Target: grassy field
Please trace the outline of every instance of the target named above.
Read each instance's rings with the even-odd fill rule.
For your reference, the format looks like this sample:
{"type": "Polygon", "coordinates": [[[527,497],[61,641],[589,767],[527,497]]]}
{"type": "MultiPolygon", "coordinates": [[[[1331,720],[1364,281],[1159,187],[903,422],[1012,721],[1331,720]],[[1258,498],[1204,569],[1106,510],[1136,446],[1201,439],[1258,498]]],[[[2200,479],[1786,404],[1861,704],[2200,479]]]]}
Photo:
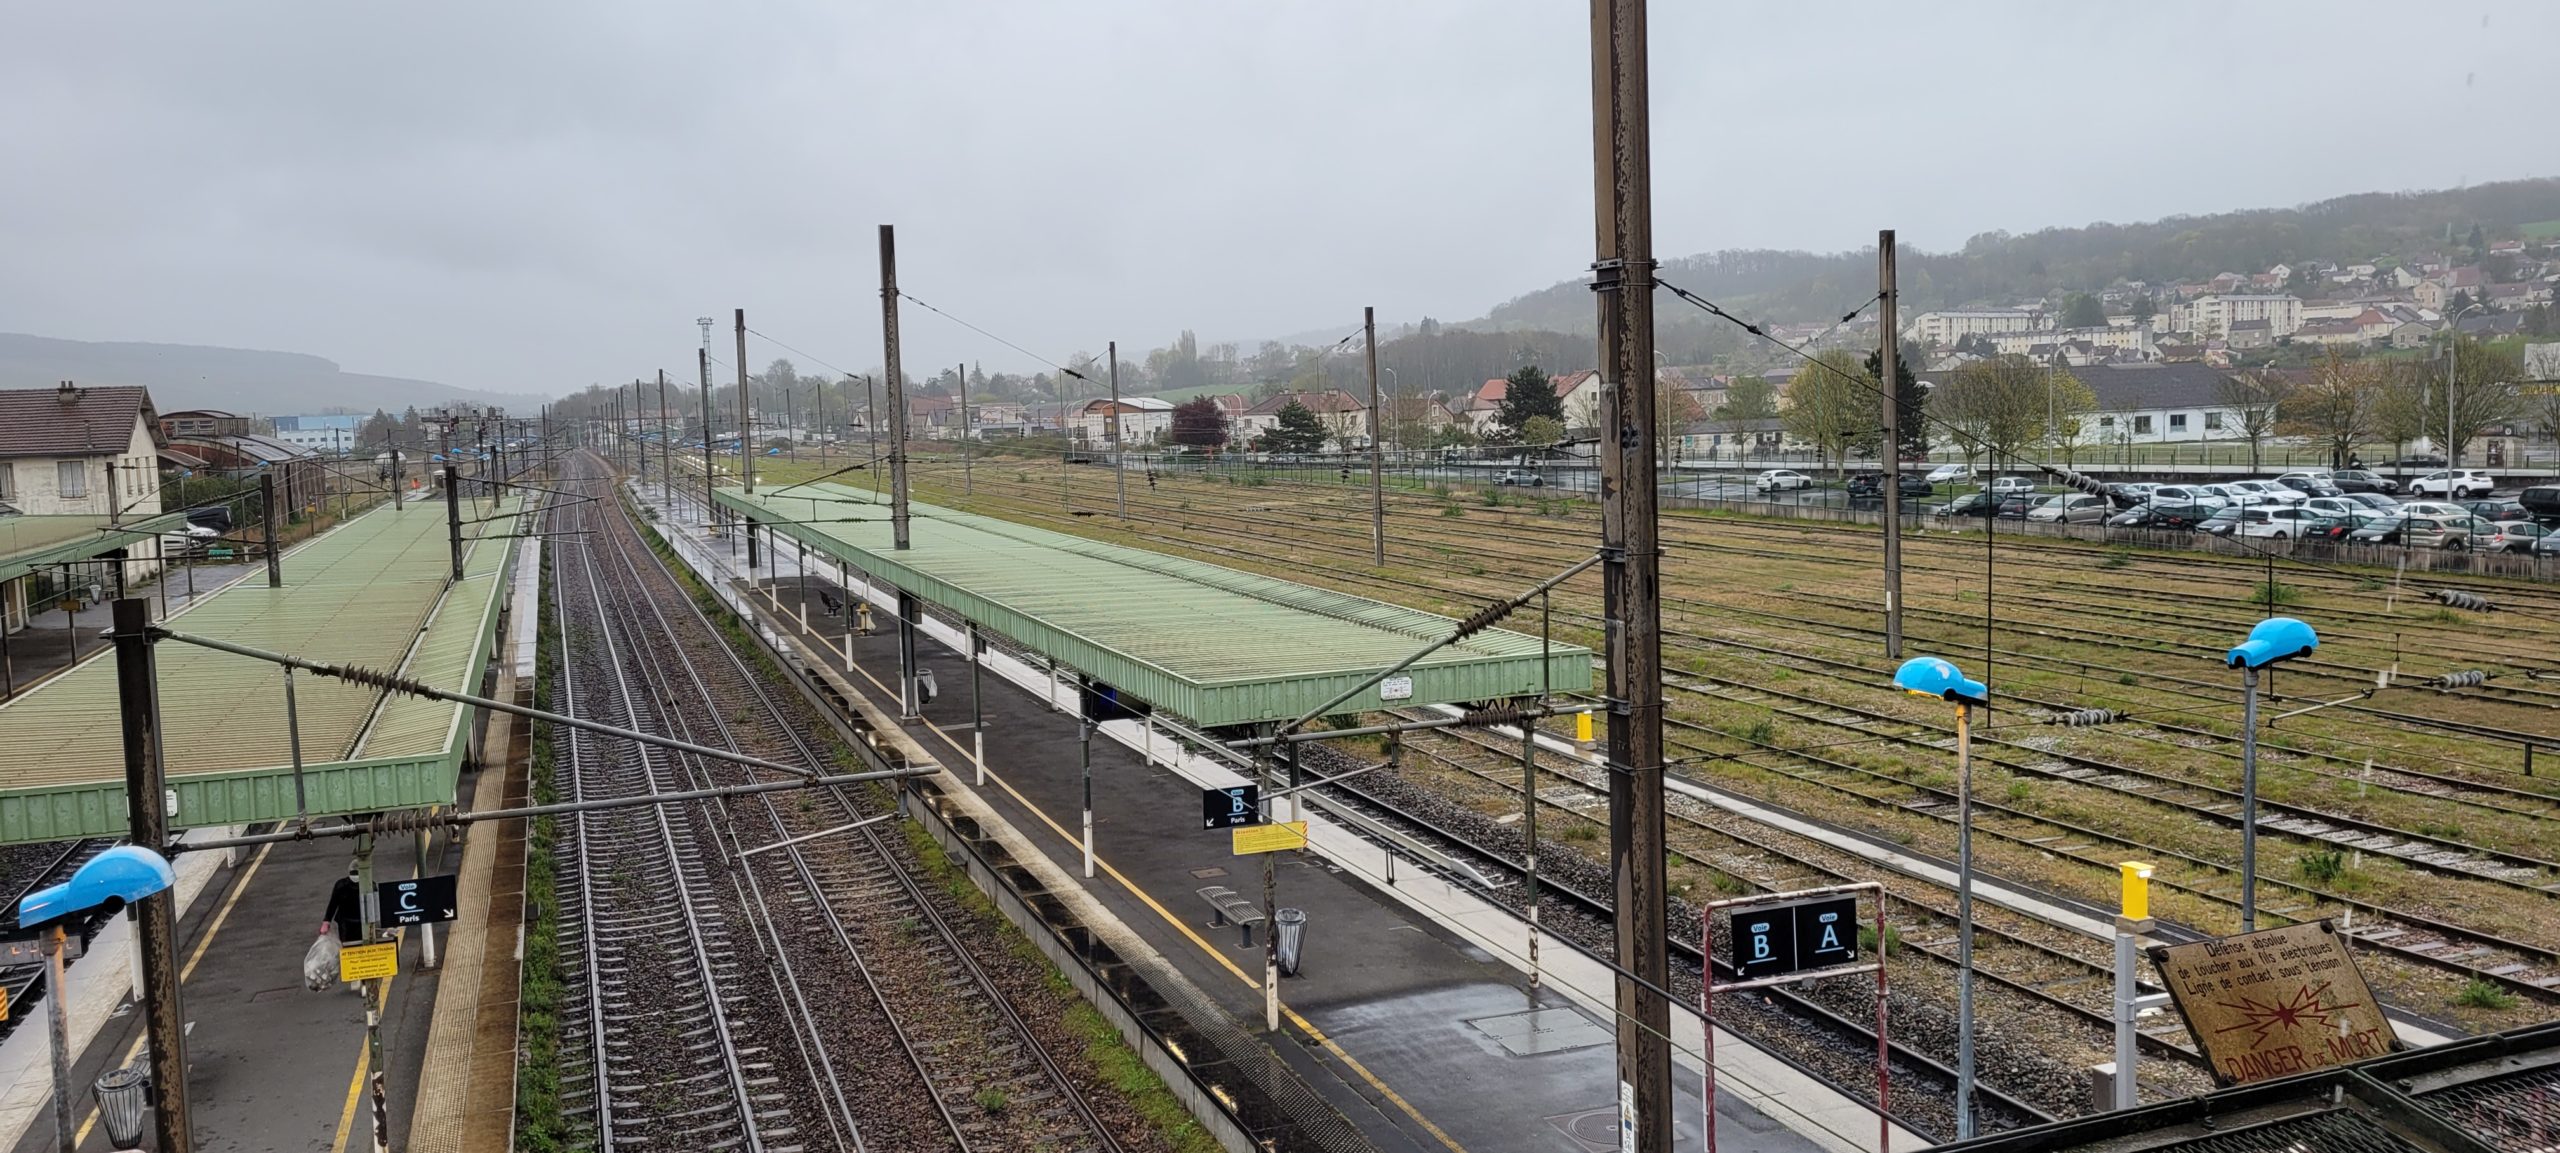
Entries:
{"type": "MultiPolygon", "coordinates": [[[[2139,850],[2161,859],[2164,914],[2208,931],[2234,929],[2238,840],[2225,811],[2238,784],[2238,684],[2217,657],[2267,611],[2266,568],[2250,560],[2032,538],[1999,538],[1986,581],[1983,537],[1924,532],[1905,538],[1908,653],[1944,655],[1990,683],[2002,701],[1981,731],[1975,790],[2000,838],[1976,843],[1986,869],[2105,905],[2114,898],[2113,862],[2139,850]],[[2090,729],[2042,724],[2061,709],[2120,709],[2133,721],[2090,729]]],[[[1933,853],[1952,854],[1951,825],[1913,806],[1953,782],[1946,707],[1893,692],[1879,637],[1878,536],[1873,528],[1716,514],[1665,516],[1664,607],[1673,751],[1691,775],[1933,853]]],[[[2275,675],[2273,712],[2358,694],[2387,669],[2412,680],[2468,667],[2493,673],[2488,687],[2451,693],[2400,687],[2265,728],[2258,785],[2266,801],[2398,831],[2407,838],[2493,849],[2537,862],[2560,852],[2560,779],[2524,776],[2523,744],[2494,732],[2560,741],[2560,696],[2534,680],[2560,638],[2560,596],[2543,587],[2463,581],[2506,606],[2498,615],[2444,610],[2390,572],[2277,561],[2273,604],[2323,630],[2321,654],[2275,675]]],[[[1596,507],[1587,502],[1472,486],[1399,486],[1388,495],[1389,565],[1370,566],[1365,491],[1263,476],[1130,478],[1130,520],[1119,522],[1107,469],[982,462],[965,497],[955,464],[919,458],[912,470],[919,498],[1461,616],[1573,562],[1597,543],[1596,507]]],[[[2270,831],[2261,838],[2262,906],[2290,920],[2376,907],[2432,917],[2541,948],[2560,948],[2560,873],[2528,866],[2521,881],[2454,874],[2384,853],[2331,853],[2332,843],[2270,831]]],[[[2547,1006],[2467,1007],[2451,974],[2382,960],[2374,966],[2396,1002],[2484,1026],[2540,1017],[2547,1006]]],[[[1551,624],[1558,639],[1598,647],[1596,576],[1560,588],[1551,624]]],[[[774,462],[773,481],[818,475],[817,463],[774,462]]]]}

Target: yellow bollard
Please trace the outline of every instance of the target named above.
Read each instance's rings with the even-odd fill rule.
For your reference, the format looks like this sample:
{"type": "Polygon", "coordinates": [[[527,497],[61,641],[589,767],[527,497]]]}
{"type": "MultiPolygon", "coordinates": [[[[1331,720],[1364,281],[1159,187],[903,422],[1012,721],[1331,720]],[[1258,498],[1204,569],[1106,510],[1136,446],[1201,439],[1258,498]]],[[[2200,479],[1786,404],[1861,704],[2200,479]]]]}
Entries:
{"type": "Polygon", "coordinates": [[[1594,729],[1591,712],[1575,713],[1575,738],[1578,743],[1587,746],[1594,742],[1594,729]]]}
{"type": "Polygon", "coordinates": [[[2122,862],[2120,866],[2122,895],[2121,900],[2122,917],[2130,921],[2148,920],[2148,881],[2155,866],[2146,862],[2122,862]]]}

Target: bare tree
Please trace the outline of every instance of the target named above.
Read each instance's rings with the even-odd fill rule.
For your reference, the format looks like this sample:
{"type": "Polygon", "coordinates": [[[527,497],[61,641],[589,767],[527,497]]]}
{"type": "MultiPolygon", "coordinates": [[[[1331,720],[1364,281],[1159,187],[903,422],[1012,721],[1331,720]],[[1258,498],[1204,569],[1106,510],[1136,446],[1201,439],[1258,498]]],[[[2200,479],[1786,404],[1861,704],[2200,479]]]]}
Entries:
{"type": "Polygon", "coordinates": [[[2314,368],[2309,380],[2288,390],[2279,402],[2277,429],[2282,433],[2303,438],[2325,448],[2333,468],[2345,468],[2355,457],[2356,446],[2375,437],[2380,427],[2383,398],[2382,376],[2376,362],[2347,358],[2332,348],[2314,368]]]}
{"type": "Polygon", "coordinates": [[[2237,430],[2249,447],[2251,472],[2260,470],[2263,443],[2275,432],[2282,400],[2288,389],[2288,384],[2268,371],[2225,375],[2217,385],[2217,396],[2221,406],[2228,410],[2236,422],[2237,430]]]}
{"type": "MultiPolygon", "coordinates": [[[[2525,378],[2520,355],[2509,349],[2473,340],[2463,340],[2457,335],[2452,346],[2454,361],[2450,415],[2448,465],[2459,459],[2470,442],[2492,429],[2517,422],[2526,412],[2520,384],[2525,378]]],[[[2448,408],[2440,394],[2434,406],[2436,427],[2444,428],[2448,408]]],[[[2441,381],[2441,366],[2436,371],[2441,381]]]]}
{"type": "Polygon", "coordinates": [[[2424,361],[2393,361],[2381,372],[2377,389],[2375,419],[2375,433],[2392,444],[2394,457],[2399,457],[2405,445],[2428,436],[2432,379],[2424,361]]]}
{"type": "Polygon", "coordinates": [[[1880,386],[1867,376],[1860,356],[1842,349],[1822,352],[1800,368],[1787,389],[1780,415],[1789,434],[1814,446],[1844,472],[1846,455],[1853,446],[1865,446],[1870,452],[1881,443],[1880,386]]]}
{"type": "Polygon", "coordinates": [[[2076,432],[2080,417],[2096,408],[2094,392],[2074,375],[2043,367],[2023,356],[2005,355],[1964,364],[1932,393],[1928,404],[1934,416],[1961,431],[1968,461],[1987,451],[1996,469],[2002,460],[2013,460],[2020,449],[2044,441],[2049,421],[2058,435],[2067,417],[2076,432]]]}

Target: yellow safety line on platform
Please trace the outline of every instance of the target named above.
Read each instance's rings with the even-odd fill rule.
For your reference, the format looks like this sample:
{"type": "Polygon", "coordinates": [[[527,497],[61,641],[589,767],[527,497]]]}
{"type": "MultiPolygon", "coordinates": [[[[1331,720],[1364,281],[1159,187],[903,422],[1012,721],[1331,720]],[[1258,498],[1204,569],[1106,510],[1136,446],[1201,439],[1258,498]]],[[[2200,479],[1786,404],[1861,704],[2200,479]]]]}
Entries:
{"type": "MultiPolygon", "coordinates": [[[[1282,1014],[1323,1049],[1337,1058],[1380,1094],[1416,1122],[1453,1153],[1467,1153],[1464,1147],[1300,1014],[1284,1004],[1282,1014]]],[[[1097,851],[1095,865],[1209,957],[1249,987],[1260,990],[1262,981],[1248,974],[1108,862],[1097,851]]],[[[987,777],[1068,844],[1081,848],[1082,842],[992,770],[987,770],[987,777]]],[[[936,723],[920,717],[921,722],[966,762],[972,755],[936,723]]],[[[891,690],[866,670],[854,665],[853,670],[869,681],[886,697],[891,690]]],[[[800,630],[820,640],[824,638],[813,630],[800,630]]]]}
{"type": "MultiPolygon", "coordinates": [[[[206,928],[196,947],[182,968],[179,977],[181,987],[190,978],[273,846],[269,843],[261,845],[247,866],[236,879],[224,902],[206,928]]],[[[98,1112],[94,1105],[75,1134],[75,1147],[84,1143],[99,1119],[98,1112]]],[[[141,1052],[147,1041],[147,1032],[135,1039],[122,1062],[129,1065],[141,1052]]]]}

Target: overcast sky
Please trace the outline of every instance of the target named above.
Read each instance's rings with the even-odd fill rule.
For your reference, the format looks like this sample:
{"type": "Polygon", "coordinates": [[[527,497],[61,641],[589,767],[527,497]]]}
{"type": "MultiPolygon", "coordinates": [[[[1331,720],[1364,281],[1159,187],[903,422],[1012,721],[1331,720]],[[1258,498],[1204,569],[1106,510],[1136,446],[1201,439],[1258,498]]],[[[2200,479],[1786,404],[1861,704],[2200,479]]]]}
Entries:
{"type": "MultiPolygon", "coordinates": [[[[83,339],[156,340],[315,352],[356,370],[541,394],[692,364],[696,326],[743,305],[753,327],[853,372],[880,362],[875,225],[896,223],[907,291],[1055,361],[1113,340],[1140,351],[1191,327],[1206,341],[1353,328],[1365,303],[1389,320],[1473,318],[1498,301],[1579,273],[1592,254],[1588,11],[1573,0],[1418,0],[686,3],[640,0],[403,3],[167,2],[14,5],[1,45],[0,330],[83,339]]],[[[2560,5],[2537,3],[1747,4],[1660,0],[1652,32],[1656,232],[1663,256],[1727,247],[1852,248],[1889,225],[1921,248],[1953,248],[1973,233],[2298,203],[2339,194],[2560,174],[2550,50],[2560,42],[2560,5]]],[[[903,316],[910,373],[967,358],[1010,370],[1038,363],[913,306],[903,316]]],[[[751,339],[751,363],[788,353],[751,339]]]]}

